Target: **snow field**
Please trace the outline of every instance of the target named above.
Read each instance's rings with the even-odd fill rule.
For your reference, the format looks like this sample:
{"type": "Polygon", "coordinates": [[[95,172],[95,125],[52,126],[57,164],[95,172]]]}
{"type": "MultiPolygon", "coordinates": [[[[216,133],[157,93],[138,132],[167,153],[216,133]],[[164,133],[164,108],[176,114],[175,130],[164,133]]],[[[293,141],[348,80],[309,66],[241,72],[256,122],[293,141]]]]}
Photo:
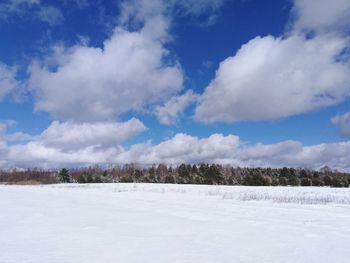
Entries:
{"type": "Polygon", "coordinates": [[[292,262],[345,262],[350,262],[350,189],[302,187],[251,187],[175,185],[153,184],[91,184],[87,185],[67,184],[39,186],[0,186],[0,263],[55,263],[59,263],[160,262],[194,262],[198,263],[267,262],[271,263],[292,262]]]}

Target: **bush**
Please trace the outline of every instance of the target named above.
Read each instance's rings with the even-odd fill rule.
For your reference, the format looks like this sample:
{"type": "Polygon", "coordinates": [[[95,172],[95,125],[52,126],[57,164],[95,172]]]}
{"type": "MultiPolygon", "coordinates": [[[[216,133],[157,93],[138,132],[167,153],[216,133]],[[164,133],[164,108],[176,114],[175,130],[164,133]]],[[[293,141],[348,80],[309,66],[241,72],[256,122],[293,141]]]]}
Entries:
{"type": "Polygon", "coordinates": [[[312,184],[312,182],[310,178],[305,177],[301,179],[301,186],[311,186],[312,184]]]}
{"type": "Polygon", "coordinates": [[[349,187],[349,183],[347,179],[344,177],[337,176],[333,177],[331,185],[333,187],[349,187]]]}
{"type": "Polygon", "coordinates": [[[91,174],[89,174],[91,173],[87,174],[86,179],[86,183],[93,183],[94,181],[94,180],[91,174]]]}
{"type": "Polygon", "coordinates": [[[175,184],[175,180],[174,176],[170,175],[166,175],[164,179],[164,183],[171,184],[175,184]]]}
{"type": "Polygon", "coordinates": [[[120,182],[125,183],[132,183],[133,181],[133,179],[131,175],[127,174],[128,175],[125,175],[120,178],[120,182]]]}
{"type": "Polygon", "coordinates": [[[94,178],[94,183],[102,183],[102,180],[100,176],[99,175],[95,175],[94,178]]]}
{"type": "Polygon", "coordinates": [[[315,178],[316,177],[312,178],[312,186],[323,186],[324,184],[324,182],[319,178],[317,177],[315,178]]]}
{"type": "Polygon", "coordinates": [[[332,184],[332,177],[328,175],[327,175],[325,176],[324,176],[323,180],[323,184],[326,186],[331,186],[332,184]]]}
{"type": "Polygon", "coordinates": [[[77,178],[77,182],[82,184],[83,183],[87,183],[86,179],[81,173],[77,178]]]}
{"type": "Polygon", "coordinates": [[[289,178],[288,183],[289,185],[294,186],[299,186],[300,184],[300,180],[297,176],[293,176],[289,178]]]}
{"type": "Polygon", "coordinates": [[[287,186],[288,184],[288,179],[285,177],[280,177],[279,180],[279,185],[283,186],[287,186]]]}

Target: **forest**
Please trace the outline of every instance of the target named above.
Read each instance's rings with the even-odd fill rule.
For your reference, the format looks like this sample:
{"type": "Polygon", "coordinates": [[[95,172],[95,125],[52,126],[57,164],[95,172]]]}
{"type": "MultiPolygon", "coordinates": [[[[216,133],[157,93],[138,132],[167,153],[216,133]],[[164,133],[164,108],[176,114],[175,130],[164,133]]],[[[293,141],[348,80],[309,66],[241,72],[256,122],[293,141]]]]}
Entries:
{"type": "Polygon", "coordinates": [[[143,167],[133,164],[113,167],[107,169],[97,166],[82,168],[54,170],[33,169],[21,170],[16,169],[0,171],[0,183],[5,184],[45,184],[68,183],[153,183],[180,184],[230,185],[263,186],[319,186],[342,187],[349,187],[350,181],[350,174],[333,170],[328,167],[324,167],[319,170],[289,168],[285,167],[281,168],[246,168],[218,165],[220,164],[183,164],[176,166],[168,166],[164,164],[154,165],[150,167],[143,167]]]}

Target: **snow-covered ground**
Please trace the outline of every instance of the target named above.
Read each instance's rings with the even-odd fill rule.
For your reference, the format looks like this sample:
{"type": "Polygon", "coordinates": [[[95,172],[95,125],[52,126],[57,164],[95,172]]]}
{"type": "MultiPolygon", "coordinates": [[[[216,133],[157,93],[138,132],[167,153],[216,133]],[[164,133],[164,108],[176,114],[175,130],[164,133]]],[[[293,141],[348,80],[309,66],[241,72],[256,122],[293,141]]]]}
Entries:
{"type": "Polygon", "coordinates": [[[139,184],[104,184],[76,185],[65,185],[35,186],[0,186],[0,263],[110,263],[138,262],[163,263],[233,263],[237,262],[268,263],[302,262],[309,263],[335,262],[340,263],[350,262],[350,189],[273,187],[245,187],[139,184]]]}

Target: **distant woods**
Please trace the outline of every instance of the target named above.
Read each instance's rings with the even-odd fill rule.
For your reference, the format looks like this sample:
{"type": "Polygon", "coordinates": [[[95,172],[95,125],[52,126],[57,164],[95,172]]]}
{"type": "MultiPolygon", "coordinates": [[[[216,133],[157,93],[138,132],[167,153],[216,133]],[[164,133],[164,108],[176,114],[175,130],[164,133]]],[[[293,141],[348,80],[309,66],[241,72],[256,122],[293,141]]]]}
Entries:
{"type": "Polygon", "coordinates": [[[59,171],[52,171],[36,169],[21,171],[23,170],[0,171],[0,183],[15,184],[43,184],[66,183],[158,183],[181,184],[231,185],[264,186],[320,186],[343,187],[349,187],[350,179],[350,174],[335,171],[325,167],[318,171],[305,169],[283,168],[245,168],[217,165],[219,164],[206,164],[194,165],[182,164],[175,167],[162,164],[152,166],[147,168],[143,168],[132,164],[106,169],[97,166],[81,169],[63,169],[59,171]]]}

